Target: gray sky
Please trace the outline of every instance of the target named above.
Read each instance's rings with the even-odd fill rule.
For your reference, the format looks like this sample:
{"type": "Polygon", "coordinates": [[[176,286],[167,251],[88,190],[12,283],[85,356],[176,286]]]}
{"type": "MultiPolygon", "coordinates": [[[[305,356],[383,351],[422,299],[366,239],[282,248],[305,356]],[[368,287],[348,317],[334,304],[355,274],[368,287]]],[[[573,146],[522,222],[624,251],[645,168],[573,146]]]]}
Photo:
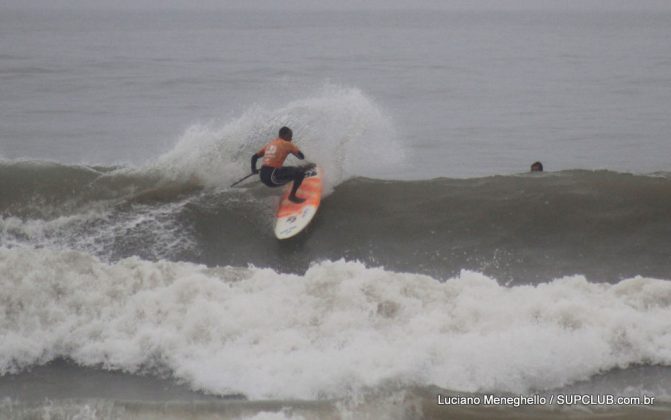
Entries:
{"type": "Polygon", "coordinates": [[[15,9],[163,9],[192,9],[196,10],[219,9],[307,10],[342,9],[346,10],[361,9],[469,9],[565,9],[574,10],[591,9],[642,10],[671,10],[671,0],[0,0],[0,7],[15,9]]]}

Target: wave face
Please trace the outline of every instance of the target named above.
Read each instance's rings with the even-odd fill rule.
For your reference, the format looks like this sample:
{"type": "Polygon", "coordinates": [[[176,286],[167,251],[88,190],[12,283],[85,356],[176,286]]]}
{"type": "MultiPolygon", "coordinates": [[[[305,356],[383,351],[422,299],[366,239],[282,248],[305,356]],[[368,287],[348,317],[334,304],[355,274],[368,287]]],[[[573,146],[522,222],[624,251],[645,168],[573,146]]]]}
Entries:
{"type": "Polygon", "coordinates": [[[122,168],[89,168],[40,163],[0,163],[0,188],[5,192],[0,199],[0,245],[77,249],[110,261],[136,255],[148,260],[167,259],[207,264],[270,267],[281,272],[303,273],[314,261],[346,259],[398,271],[421,273],[444,279],[458,274],[462,269],[478,271],[513,284],[539,282],[566,275],[582,274],[591,280],[612,282],[637,275],[671,279],[671,218],[671,180],[668,175],[646,176],[600,171],[571,171],[538,175],[501,176],[472,179],[438,179],[423,181],[384,181],[365,178],[351,178],[333,186],[312,226],[294,241],[278,243],[272,235],[273,212],[277,204],[277,192],[252,181],[241,189],[213,188],[191,178],[181,181],[122,168]]]}
{"type": "Polygon", "coordinates": [[[286,274],[263,268],[214,267],[169,261],[151,262],[134,257],[108,264],[83,252],[0,248],[0,299],[3,309],[0,349],[0,375],[62,357],[84,366],[99,366],[131,372],[165,372],[199,390],[225,395],[242,393],[249,398],[310,399],[340,397],[371,388],[391,385],[405,387],[421,384],[468,391],[526,392],[560,387],[605,371],[637,364],[671,364],[671,282],[640,277],[624,280],[611,285],[591,283],[581,276],[564,277],[533,286],[504,287],[486,275],[465,271],[443,282],[420,274],[403,274],[344,261],[316,263],[302,275],[286,274]]]}

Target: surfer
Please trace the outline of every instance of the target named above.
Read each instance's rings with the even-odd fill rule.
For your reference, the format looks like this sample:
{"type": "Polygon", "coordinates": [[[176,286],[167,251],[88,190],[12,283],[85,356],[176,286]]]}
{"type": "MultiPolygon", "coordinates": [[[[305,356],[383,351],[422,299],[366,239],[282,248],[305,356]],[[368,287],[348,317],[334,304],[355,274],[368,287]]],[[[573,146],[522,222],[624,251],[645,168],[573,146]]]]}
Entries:
{"type": "Polygon", "coordinates": [[[292,138],[293,134],[291,129],[285,126],[279,130],[278,137],[269,143],[252,156],[251,161],[252,174],[260,173],[260,180],[266,185],[270,187],[275,187],[287,184],[289,182],[293,181],[292,189],[288,199],[295,203],[302,203],[306,199],[295,196],[297,191],[305,177],[305,171],[315,165],[309,165],[305,167],[282,166],[289,153],[295,155],[298,159],[302,160],[306,157],[292,142],[292,138]],[[256,167],[257,159],[263,157],[262,165],[260,171],[256,167]]]}

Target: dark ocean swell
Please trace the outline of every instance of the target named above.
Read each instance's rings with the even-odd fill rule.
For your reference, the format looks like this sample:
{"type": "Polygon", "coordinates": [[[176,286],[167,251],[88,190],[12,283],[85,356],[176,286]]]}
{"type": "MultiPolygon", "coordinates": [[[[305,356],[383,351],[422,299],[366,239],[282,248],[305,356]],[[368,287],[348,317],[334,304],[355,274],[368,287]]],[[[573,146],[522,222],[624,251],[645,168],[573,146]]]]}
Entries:
{"type": "Polygon", "coordinates": [[[282,272],[304,272],[312,263],[324,260],[355,260],[392,270],[427,274],[446,279],[464,269],[479,271],[509,283],[533,283],[571,274],[585,274],[589,280],[612,282],[637,275],[671,279],[671,178],[668,174],[642,175],[580,170],[467,179],[438,179],[418,181],[394,181],[354,178],[339,185],[323,201],[317,217],[305,233],[292,240],[280,242],[271,233],[278,190],[270,190],[253,181],[235,189],[227,188],[228,182],[216,189],[201,187],[197,179],[176,182],[113,168],[96,168],[28,163],[0,163],[0,245],[81,249],[109,261],[135,255],[151,260],[164,259],[219,265],[270,267],[282,272]]]}

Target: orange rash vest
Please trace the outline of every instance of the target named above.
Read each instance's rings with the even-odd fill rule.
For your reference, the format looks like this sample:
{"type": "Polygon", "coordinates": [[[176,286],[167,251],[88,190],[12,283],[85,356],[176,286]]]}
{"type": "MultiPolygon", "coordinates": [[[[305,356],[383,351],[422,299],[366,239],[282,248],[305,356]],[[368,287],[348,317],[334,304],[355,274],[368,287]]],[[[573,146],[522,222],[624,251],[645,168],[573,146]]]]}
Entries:
{"type": "Polygon", "coordinates": [[[284,140],[278,137],[277,139],[273,140],[257,152],[257,156],[263,156],[262,166],[269,166],[275,168],[281,168],[284,162],[289,153],[297,155],[301,152],[294,144],[289,141],[284,140]]]}

